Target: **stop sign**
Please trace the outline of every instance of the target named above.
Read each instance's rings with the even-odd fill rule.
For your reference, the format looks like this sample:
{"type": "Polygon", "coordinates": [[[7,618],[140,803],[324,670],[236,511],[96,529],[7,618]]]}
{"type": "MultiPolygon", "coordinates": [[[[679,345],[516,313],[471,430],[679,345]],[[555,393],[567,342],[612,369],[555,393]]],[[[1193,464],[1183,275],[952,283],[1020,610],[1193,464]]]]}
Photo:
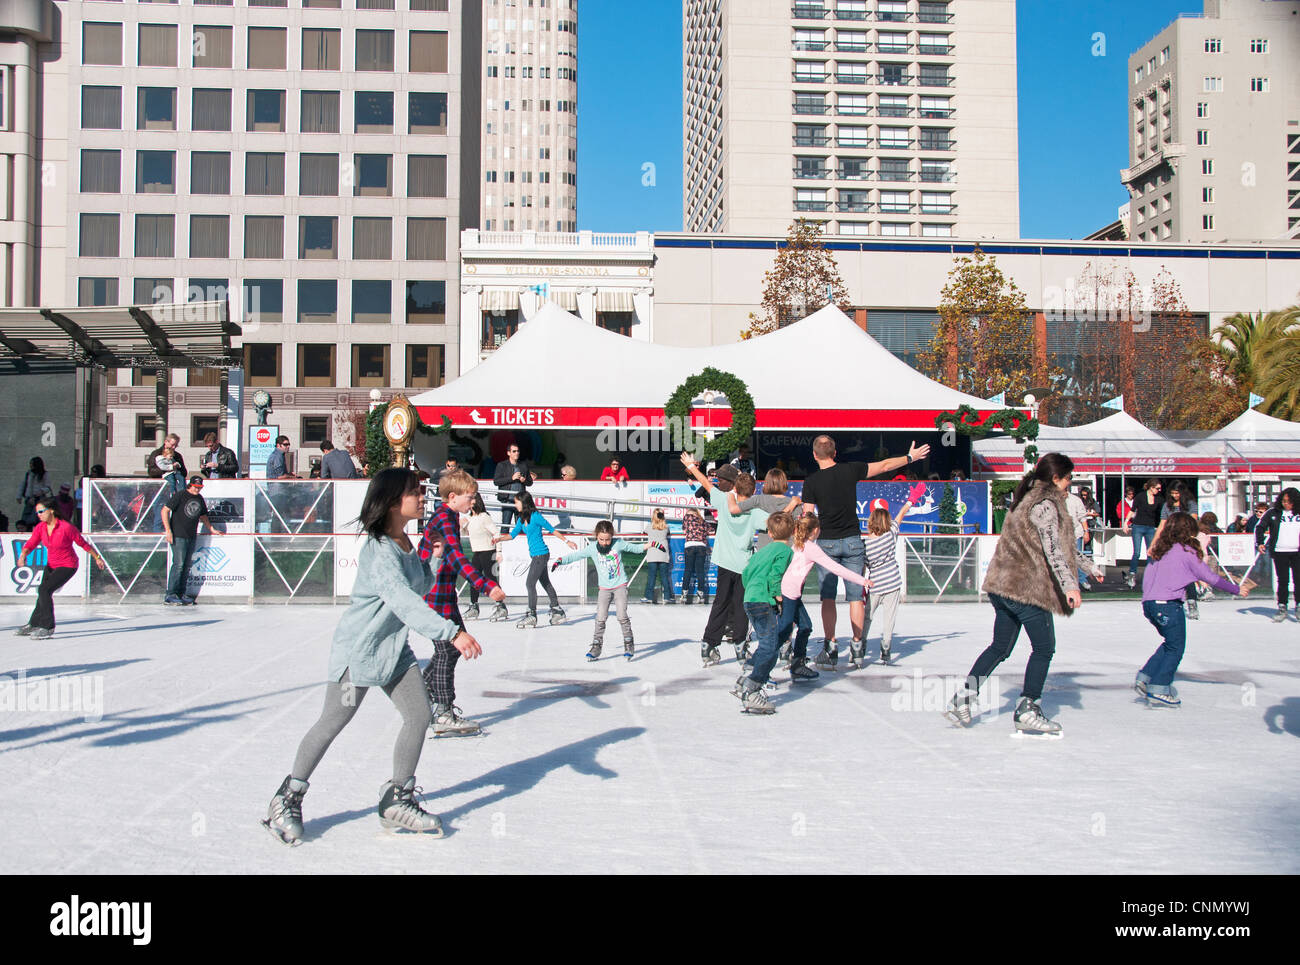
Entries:
{"type": "Polygon", "coordinates": [[[255,437],[259,443],[265,443],[271,441],[271,435],[269,429],[262,428],[257,430],[255,437]]]}

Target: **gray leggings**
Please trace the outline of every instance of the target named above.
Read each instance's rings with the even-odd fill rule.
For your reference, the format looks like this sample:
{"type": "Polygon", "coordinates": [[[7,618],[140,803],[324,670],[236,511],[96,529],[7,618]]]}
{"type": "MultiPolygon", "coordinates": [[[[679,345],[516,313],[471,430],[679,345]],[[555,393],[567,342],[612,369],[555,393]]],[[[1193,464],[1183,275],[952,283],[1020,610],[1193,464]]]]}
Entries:
{"type": "MultiPolygon", "coordinates": [[[[418,665],[413,664],[398,680],[382,688],[397,707],[403,719],[393,753],[393,782],[401,787],[413,775],[422,751],[427,730],[432,720],[428,696],[418,665]]],[[[304,781],[308,780],[332,742],[351,720],[369,688],[352,686],[349,671],[340,680],[328,682],[322,715],[304,737],[298,749],[291,772],[293,777],[304,781]]]]}
{"type": "Polygon", "coordinates": [[[558,598],[549,577],[549,565],[550,557],[549,552],[541,555],[532,556],[526,579],[526,586],[529,611],[535,613],[537,608],[537,585],[539,581],[547,594],[550,605],[553,610],[559,607],[558,598]]]}

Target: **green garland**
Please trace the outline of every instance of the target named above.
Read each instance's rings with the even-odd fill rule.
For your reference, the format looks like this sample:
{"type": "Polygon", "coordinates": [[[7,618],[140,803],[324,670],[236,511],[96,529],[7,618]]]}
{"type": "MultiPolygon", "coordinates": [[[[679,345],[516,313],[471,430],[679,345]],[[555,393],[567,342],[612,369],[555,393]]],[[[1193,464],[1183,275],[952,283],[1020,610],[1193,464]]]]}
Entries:
{"type": "MultiPolygon", "coordinates": [[[[1028,440],[1037,440],[1040,424],[1037,419],[1027,416],[1021,411],[1009,408],[994,412],[981,422],[978,411],[971,406],[963,404],[955,411],[942,412],[936,417],[935,424],[938,429],[944,430],[946,424],[951,424],[955,431],[973,438],[987,438],[995,428],[1001,429],[1017,442],[1023,444],[1028,440]]],[[[1036,463],[1039,453],[1036,445],[1025,445],[1023,454],[1026,463],[1036,463]]]]}
{"type": "Polygon", "coordinates": [[[702,460],[726,460],[732,451],[748,443],[756,421],[753,400],[744,381],[733,374],[707,367],[689,378],[674,391],[665,404],[664,412],[671,425],[689,426],[692,400],[702,392],[710,389],[725,395],[730,404],[732,418],[731,427],[721,435],[704,445],[702,460]]]}
{"type": "MultiPolygon", "coordinates": [[[[366,455],[371,474],[392,465],[393,453],[383,428],[383,418],[389,403],[383,403],[368,414],[366,422],[366,455]]],[[[422,421],[417,409],[413,406],[416,430],[426,436],[446,432],[452,428],[452,421],[444,414],[442,426],[430,427],[422,421]]]]}

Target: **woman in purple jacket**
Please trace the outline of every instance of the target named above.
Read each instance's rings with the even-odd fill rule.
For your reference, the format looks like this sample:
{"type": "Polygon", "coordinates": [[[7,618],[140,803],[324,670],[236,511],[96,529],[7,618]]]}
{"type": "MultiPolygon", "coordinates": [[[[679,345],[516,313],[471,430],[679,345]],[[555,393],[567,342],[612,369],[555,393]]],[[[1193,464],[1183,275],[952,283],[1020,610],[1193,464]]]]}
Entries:
{"type": "Polygon", "coordinates": [[[1142,591],[1144,616],[1160,633],[1163,642],[1137,674],[1133,687],[1151,707],[1178,707],[1181,702],[1171,684],[1185,651],[1186,633],[1186,616],[1184,609],[1187,586],[1199,581],[1230,594],[1246,597],[1248,590],[1213,572],[1205,563],[1198,535],[1199,529],[1196,518],[1185,512],[1176,512],[1166,519],[1160,534],[1148,552],[1149,563],[1143,575],[1142,591]]]}

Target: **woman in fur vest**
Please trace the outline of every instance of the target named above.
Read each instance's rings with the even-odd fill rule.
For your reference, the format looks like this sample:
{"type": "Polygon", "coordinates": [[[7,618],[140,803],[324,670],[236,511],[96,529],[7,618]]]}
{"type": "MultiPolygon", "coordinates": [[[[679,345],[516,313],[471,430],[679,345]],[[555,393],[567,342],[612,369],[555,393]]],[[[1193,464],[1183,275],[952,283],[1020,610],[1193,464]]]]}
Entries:
{"type": "MultiPolygon", "coordinates": [[[[968,676],[965,687],[955,695],[944,716],[964,727],[971,723],[973,700],[992,671],[1010,655],[1023,626],[1032,645],[1021,695],[1014,714],[1016,731],[1030,736],[1061,737],[1061,725],[1046,718],[1038,704],[1055,648],[1053,614],[1068,616],[1082,604],[1076,576],[1080,563],[1076,550],[1073,523],[1065,501],[1072,479],[1073,461],[1061,453],[1046,453],[1018,486],[982,587],[995,611],[993,642],[977,659],[968,676]]],[[[1093,567],[1095,578],[1101,580],[1101,568],[1093,567]]]]}

